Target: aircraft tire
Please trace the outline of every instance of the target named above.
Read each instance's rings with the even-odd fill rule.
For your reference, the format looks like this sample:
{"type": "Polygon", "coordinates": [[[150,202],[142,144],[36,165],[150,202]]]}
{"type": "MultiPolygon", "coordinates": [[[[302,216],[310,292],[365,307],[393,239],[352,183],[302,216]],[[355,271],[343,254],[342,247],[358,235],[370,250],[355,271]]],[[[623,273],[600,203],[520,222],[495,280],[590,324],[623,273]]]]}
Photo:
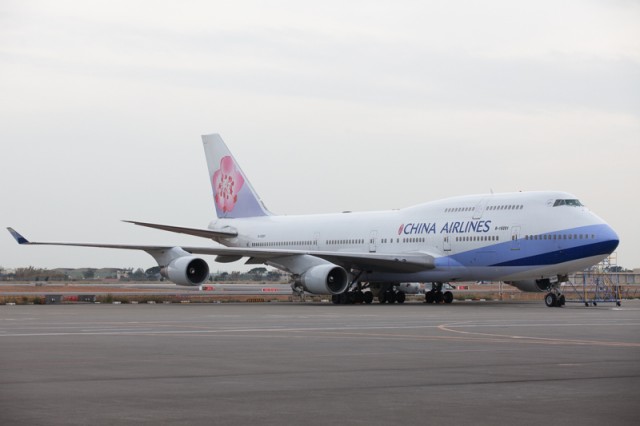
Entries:
{"type": "Polygon", "coordinates": [[[357,304],[362,304],[364,301],[364,293],[361,291],[358,291],[354,292],[354,302],[357,304]]]}
{"type": "Polygon", "coordinates": [[[434,298],[434,302],[437,304],[439,304],[443,302],[444,301],[444,297],[442,292],[439,291],[435,293],[434,298]]]}
{"type": "Polygon", "coordinates": [[[452,292],[448,291],[445,291],[443,295],[443,299],[445,304],[451,304],[453,301],[454,297],[452,292]]]}
{"type": "Polygon", "coordinates": [[[370,291],[368,291],[363,293],[363,299],[365,304],[371,304],[373,301],[373,293],[370,291]]]}
{"type": "Polygon", "coordinates": [[[386,293],[385,297],[388,303],[391,304],[395,303],[396,301],[396,293],[392,290],[387,290],[386,293]]]}
{"type": "Polygon", "coordinates": [[[406,294],[402,291],[398,291],[395,295],[396,301],[397,303],[402,304],[405,302],[406,298],[406,294]]]}
{"type": "Polygon", "coordinates": [[[561,307],[565,305],[566,304],[566,300],[564,295],[560,295],[558,298],[557,305],[559,307],[561,307]]]}
{"type": "Polygon", "coordinates": [[[434,303],[434,293],[433,291],[429,291],[425,293],[425,302],[429,304],[434,303]]]}
{"type": "Polygon", "coordinates": [[[545,297],[545,303],[547,307],[555,307],[557,303],[557,298],[555,294],[553,293],[547,293],[545,297]]]}

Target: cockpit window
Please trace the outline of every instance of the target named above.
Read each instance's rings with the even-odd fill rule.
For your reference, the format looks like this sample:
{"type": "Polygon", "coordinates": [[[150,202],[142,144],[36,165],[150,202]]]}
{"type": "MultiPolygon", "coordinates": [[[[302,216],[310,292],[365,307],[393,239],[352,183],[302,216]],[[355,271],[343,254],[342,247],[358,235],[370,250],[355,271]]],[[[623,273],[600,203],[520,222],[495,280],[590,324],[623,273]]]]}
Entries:
{"type": "Polygon", "coordinates": [[[575,199],[557,199],[559,200],[555,200],[553,207],[562,206],[572,206],[576,207],[583,206],[583,205],[579,200],[575,199]]]}

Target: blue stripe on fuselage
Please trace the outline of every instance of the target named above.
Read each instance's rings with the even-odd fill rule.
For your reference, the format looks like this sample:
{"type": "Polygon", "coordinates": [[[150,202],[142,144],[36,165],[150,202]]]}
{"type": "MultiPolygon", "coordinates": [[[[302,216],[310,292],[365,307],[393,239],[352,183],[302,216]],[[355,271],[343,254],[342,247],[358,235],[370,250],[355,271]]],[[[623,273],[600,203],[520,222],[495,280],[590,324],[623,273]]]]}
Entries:
{"type": "Polygon", "coordinates": [[[520,238],[516,241],[509,241],[481,247],[446,257],[461,266],[488,266],[493,267],[516,266],[552,265],[584,258],[612,253],[619,243],[617,234],[607,225],[602,224],[558,231],[539,235],[537,240],[520,238]],[[553,234],[558,235],[571,234],[586,235],[586,239],[553,239],[553,234]],[[546,234],[548,239],[543,239],[546,234]],[[592,234],[596,238],[591,238],[592,234]]]}
{"type": "Polygon", "coordinates": [[[608,240],[584,245],[567,249],[563,249],[532,256],[519,258],[509,261],[494,264],[489,266],[521,266],[548,265],[557,264],[571,261],[605,254],[610,254],[618,245],[618,240],[608,240]]]}

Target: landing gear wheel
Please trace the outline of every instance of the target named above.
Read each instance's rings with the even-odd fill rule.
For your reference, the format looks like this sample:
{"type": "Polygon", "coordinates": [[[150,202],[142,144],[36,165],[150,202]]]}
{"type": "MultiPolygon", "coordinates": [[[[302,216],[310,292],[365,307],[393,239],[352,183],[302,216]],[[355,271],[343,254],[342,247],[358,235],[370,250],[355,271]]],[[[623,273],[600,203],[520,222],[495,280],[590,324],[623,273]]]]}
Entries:
{"type": "Polygon", "coordinates": [[[432,304],[430,303],[434,303],[434,297],[435,299],[434,293],[433,291],[429,291],[425,293],[425,303],[432,304]]]}
{"type": "Polygon", "coordinates": [[[351,303],[350,296],[348,292],[344,292],[339,295],[340,299],[340,304],[349,304],[351,303]]]}
{"type": "Polygon", "coordinates": [[[557,298],[555,294],[553,293],[547,293],[547,294],[545,297],[545,303],[547,307],[555,307],[557,302],[557,298]]]}
{"type": "Polygon", "coordinates": [[[371,304],[373,301],[373,293],[370,291],[368,291],[363,293],[363,300],[365,304],[371,304]]]}
{"type": "Polygon", "coordinates": [[[404,303],[406,299],[406,294],[402,291],[398,291],[395,296],[396,298],[396,302],[400,304],[402,304],[404,303]]]}
{"type": "Polygon", "coordinates": [[[443,302],[444,301],[444,297],[443,293],[438,291],[438,292],[435,293],[434,298],[434,302],[437,304],[439,304],[443,302]]]}
{"type": "Polygon", "coordinates": [[[381,291],[378,295],[378,300],[380,304],[382,304],[386,303],[386,293],[381,291]]]}
{"type": "Polygon", "coordinates": [[[445,304],[449,304],[453,302],[454,297],[452,292],[448,291],[445,291],[443,295],[443,299],[445,304]]]}
{"type": "Polygon", "coordinates": [[[364,301],[364,293],[361,291],[356,291],[354,294],[354,300],[356,304],[362,304],[364,301]]]}
{"type": "Polygon", "coordinates": [[[392,290],[387,290],[385,296],[387,302],[391,304],[395,303],[396,301],[396,293],[392,290]]]}
{"type": "Polygon", "coordinates": [[[333,294],[331,298],[333,304],[340,304],[340,295],[336,294],[333,294]]]}
{"type": "Polygon", "coordinates": [[[557,302],[557,306],[560,307],[564,306],[566,304],[566,300],[564,295],[560,295],[558,298],[557,302]]]}

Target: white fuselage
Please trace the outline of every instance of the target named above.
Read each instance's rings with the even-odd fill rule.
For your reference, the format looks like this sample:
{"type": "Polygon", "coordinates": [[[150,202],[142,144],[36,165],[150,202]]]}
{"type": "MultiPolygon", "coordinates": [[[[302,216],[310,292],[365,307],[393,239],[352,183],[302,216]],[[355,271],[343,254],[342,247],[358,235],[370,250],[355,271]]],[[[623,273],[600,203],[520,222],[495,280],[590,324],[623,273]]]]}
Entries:
{"type": "MultiPolygon", "coordinates": [[[[422,282],[476,280],[512,280],[535,279],[575,272],[597,263],[613,251],[618,243],[618,236],[602,219],[580,204],[573,195],[562,192],[526,192],[455,197],[426,203],[398,210],[370,212],[287,216],[269,216],[240,219],[219,219],[211,223],[210,229],[235,229],[239,235],[231,239],[218,239],[222,244],[233,247],[304,250],[311,254],[315,251],[335,251],[349,253],[424,253],[435,257],[435,268],[417,273],[380,273],[364,271],[362,281],[381,282],[417,281],[422,282]]],[[[268,263],[294,273],[301,273],[311,266],[326,262],[313,256],[284,257],[268,263]]]]}

